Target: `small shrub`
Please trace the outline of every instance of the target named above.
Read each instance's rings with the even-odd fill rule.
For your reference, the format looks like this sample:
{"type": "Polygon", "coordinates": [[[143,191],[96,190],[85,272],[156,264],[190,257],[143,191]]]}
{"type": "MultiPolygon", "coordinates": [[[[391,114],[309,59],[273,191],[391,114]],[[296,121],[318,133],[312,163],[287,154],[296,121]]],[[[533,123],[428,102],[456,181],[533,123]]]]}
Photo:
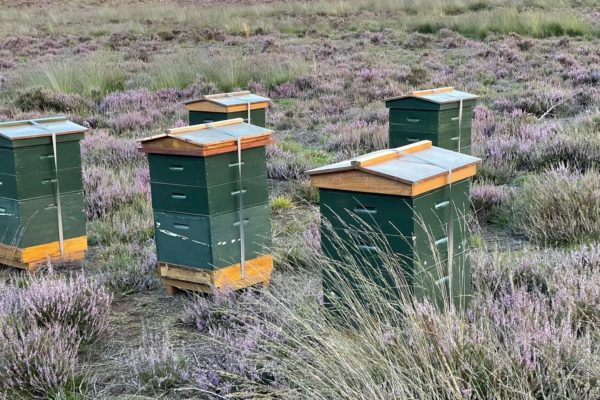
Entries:
{"type": "Polygon", "coordinates": [[[84,140],[80,142],[81,148],[82,163],[87,166],[96,166],[115,167],[128,164],[143,164],[146,157],[138,151],[138,143],[133,139],[118,138],[103,131],[99,131],[86,135],[84,140]]]}
{"type": "Polygon", "coordinates": [[[43,327],[36,325],[34,321],[21,320],[17,322],[8,323],[0,319],[0,389],[12,394],[11,398],[37,398],[41,399],[56,398],[62,398],[72,384],[79,379],[76,373],[77,366],[78,336],[75,329],[55,324],[43,327]]]}
{"type": "Polygon", "coordinates": [[[87,227],[88,237],[90,242],[108,246],[119,243],[145,243],[153,239],[154,233],[154,226],[151,205],[147,197],[138,195],[132,198],[130,203],[119,205],[114,209],[88,222],[87,227]]]}
{"type": "Polygon", "coordinates": [[[89,219],[97,218],[116,210],[125,204],[130,204],[134,202],[139,198],[148,199],[150,193],[149,176],[149,171],[145,168],[121,168],[117,171],[111,168],[107,168],[100,166],[91,166],[83,168],[83,177],[86,205],[86,213],[89,219]]]}
{"type": "Polygon", "coordinates": [[[108,328],[112,297],[104,287],[82,275],[76,277],[64,278],[47,277],[33,280],[23,293],[23,306],[24,310],[38,326],[42,327],[57,324],[67,329],[74,329],[77,335],[83,342],[88,343],[93,341],[104,334],[108,328]]]}
{"type": "Polygon", "coordinates": [[[157,260],[154,248],[148,246],[144,247],[137,244],[128,244],[114,243],[99,250],[98,255],[99,260],[95,266],[99,272],[99,281],[111,291],[122,294],[129,294],[142,292],[156,289],[160,286],[161,282],[156,271],[157,260]]]}
{"type": "Polygon", "coordinates": [[[329,137],[325,146],[326,151],[333,151],[338,152],[337,158],[350,158],[364,153],[382,149],[387,147],[388,137],[386,126],[367,122],[359,119],[348,123],[340,123],[327,125],[321,131],[329,137]]]}
{"type": "Polygon", "coordinates": [[[95,104],[88,100],[77,94],[70,94],[56,93],[49,90],[38,87],[34,87],[19,91],[15,100],[15,106],[21,110],[26,112],[39,111],[49,111],[63,113],[69,113],[90,114],[95,108],[95,104]]]}
{"type": "Polygon", "coordinates": [[[538,176],[532,176],[525,179],[513,202],[510,224],[515,231],[523,234],[533,241],[544,244],[563,244],[600,239],[600,173],[593,170],[583,173],[573,172],[563,169],[556,169],[538,176]]]}
{"type": "Polygon", "coordinates": [[[143,389],[148,386],[154,389],[169,389],[186,380],[187,376],[186,363],[185,358],[175,350],[171,342],[169,334],[166,331],[153,334],[146,331],[142,336],[141,345],[130,353],[126,362],[127,367],[133,372],[135,384],[139,389],[143,389]]]}
{"type": "Polygon", "coordinates": [[[495,219],[509,207],[513,194],[513,190],[505,186],[485,185],[478,185],[471,188],[470,197],[473,211],[480,220],[488,222],[495,219]]]}
{"type": "Polygon", "coordinates": [[[292,199],[286,196],[277,196],[271,200],[271,211],[274,213],[279,213],[279,212],[293,208],[294,204],[292,199]]]}

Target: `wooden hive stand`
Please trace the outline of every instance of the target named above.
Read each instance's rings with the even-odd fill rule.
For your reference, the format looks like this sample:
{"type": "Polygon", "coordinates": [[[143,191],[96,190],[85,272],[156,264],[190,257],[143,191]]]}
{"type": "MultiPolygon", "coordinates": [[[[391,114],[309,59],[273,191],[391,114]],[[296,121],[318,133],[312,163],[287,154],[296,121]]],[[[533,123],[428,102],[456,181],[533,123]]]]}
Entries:
{"type": "Polygon", "coordinates": [[[34,273],[37,267],[49,261],[54,263],[80,261],[85,258],[85,252],[87,248],[87,238],[84,236],[76,238],[64,240],[64,254],[60,255],[60,245],[58,241],[51,243],[34,246],[22,249],[4,244],[0,244],[0,264],[26,270],[30,273],[34,273]]]}
{"type": "Polygon", "coordinates": [[[236,290],[260,284],[264,287],[268,287],[271,279],[273,267],[273,259],[271,255],[264,255],[251,260],[247,260],[245,264],[245,274],[242,276],[240,263],[216,270],[206,270],[170,264],[163,262],[158,262],[158,270],[166,290],[169,295],[174,295],[179,289],[211,294],[219,290],[236,290]]]}

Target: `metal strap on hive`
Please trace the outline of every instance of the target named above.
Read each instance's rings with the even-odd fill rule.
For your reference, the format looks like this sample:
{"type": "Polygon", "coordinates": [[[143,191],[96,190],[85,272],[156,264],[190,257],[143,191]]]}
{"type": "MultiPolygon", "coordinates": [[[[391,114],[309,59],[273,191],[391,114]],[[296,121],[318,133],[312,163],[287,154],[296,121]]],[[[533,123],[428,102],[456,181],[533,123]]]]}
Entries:
{"type": "Polygon", "coordinates": [[[43,126],[34,121],[29,121],[34,125],[44,130],[51,132],[52,143],[53,149],[53,155],[56,178],[56,202],[57,208],[58,228],[59,238],[60,256],[64,255],[64,236],[62,216],[62,210],[60,192],[59,180],[58,165],[58,161],[56,133],[47,129],[43,126]]]}
{"type": "MultiPolygon", "coordinates": [[[[245,278],[245,239],[244,216],[244,208],[243,195],[244,193],[242,177],[242,136],[237,136],[237,150],[238,162],[237,162],[239,178],[238,205],[239,222],[240,232],[240,267],[241,277],[245,278]]],[[[206,124],[211,128],[231,137],[236,137],[229,133],[215,128],[214,124],[206,124]]],[[[250,114],[250,103],[248,103],[248,118],[249,124],[251,119],[250,114]]]]}

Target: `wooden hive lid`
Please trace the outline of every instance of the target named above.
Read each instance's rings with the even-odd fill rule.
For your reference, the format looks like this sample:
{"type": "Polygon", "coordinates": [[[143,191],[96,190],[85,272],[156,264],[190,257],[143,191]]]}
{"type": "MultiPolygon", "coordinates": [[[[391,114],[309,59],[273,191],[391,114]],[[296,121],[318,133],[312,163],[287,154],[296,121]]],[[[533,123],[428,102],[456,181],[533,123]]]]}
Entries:
{"type": "Polygon", "coordinates": [[[462,101],[474,100],[480,97],[479,96],[465,92],[456,90],[452,87],[445,87],[441,88],[437,88],[410,92],[405,95],[388,98],[384,100],[386,103],[386,107],[390,106],[390,102],[411,98],[414,98],[437,104],[443,104],[454,103],[462,101]]]}
{"type": "Polygon", "coordinates": [[[234,112],[247,111],[249,106],[251,110],[266,108],[270,106],[271,100],[265,97],[255,95],[248,91],[240,91],[238,92],[233,92],[210,95],[206,95],[199,99],[192,100],[185,103],[185,108],[190,111],[217,112],[229,113],[234,112]]]}
{"type": "Polygon", "coordinates": [[[334,189],[348,191],[386,194],[413,197],[470,177],[475,175],[477,166],[482,161],[478,158],[433,146],[430,140],[424,140],[416,143],[393,149],[383,150],[374,152],[348,160],[310,170],[306,172],[311,177],[311,185],[319,188],[334,189]]]}
{"type": "Polygon", "coordinates": [[[265,128],[245,123],[242,118],[237,118],[205,124],[194,125],[179,128],[169,129],[167,133],[138,140],[140,144],[140,151],[147,153],[172,154],[198,156],[207,156],[235,151],[238,149],[238,138],[241,138],[242,150],[262,146],[273,143],[273,132],[265,128]]]}
{"type": "Polygon", "coordinates": [[[52,134],[59,135],[63,135],[86,132],[87,128],[74,123],[68,120],[64,117],[47,118],[24,120],[4,122],[0,123],[0,136],[10,141],[33,139],[52,136],[52,134]]]}

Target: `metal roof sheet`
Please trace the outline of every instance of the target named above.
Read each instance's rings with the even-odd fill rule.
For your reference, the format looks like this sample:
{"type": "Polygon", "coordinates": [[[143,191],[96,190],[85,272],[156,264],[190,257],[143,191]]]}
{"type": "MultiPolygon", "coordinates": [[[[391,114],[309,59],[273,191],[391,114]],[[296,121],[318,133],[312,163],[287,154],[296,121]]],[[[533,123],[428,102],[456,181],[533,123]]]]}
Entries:
{"type": "Polygon", "coordinates": [[[443,104],[468,100],[473,100],[479,98],[477,95],[457,90],[452,87],[447,88],[441,88],[419,91],[413,91],[406,95],[389,98],[385,99],[386,102],[408,98],[416,98],[439,104],[443,104]]]}
{"type": "Polygon", "coordinates": [[[170,133],[169,136],[178,138],[199,145],[207,145],[220,142],[227,140],[249,137],[259,136],[271,133],[271,130],[242,122],[232,125],[214,127],[209,124],[206,128],[202,128],[197,130],[180,133],[170,133]]]}
{"type": "Polygon", "coordinates": [[[242,92],[235,92],[212,95],[206,95],[199,99],[192,100],[185,103],[186,105],[201,102],[206,101],[225,106],[243,105],[255,103],[266,102],[272,101],[268,98],[260,96],[253,94],[248,91],[242,92]]]}
{"type": "Polygon", "coordinates": [[[56,117],[52,118],[47,118],[27,120],[13,121],[0,123],[0,135],[10,140],[20,140],[40,137],[51,136],[52,134],[61,135],[76,133],[81,133],[87,131],[87,128],[74,123],[63,117],[56,117]]]}
{"type": "Polygon", "coordinates": [[[212,144],[235,140],[239,138],[247,138],[270,135],[273,132],[269,129],[245,123],[241,118],[234,119],[205,124],[194,125],[181,128],[170,129],[166,134],[151,137],[139,140],[142,143],[166,137],[169,137],[181,140],[200,146],[207,146],[212,144]]]}
{"type": "Polygon", "coordinates": [[[417,152],[405,153],[402,147],[374,152],[359,157],[306,171],[310,175],[315,175],[347,171],[352,170],[357,170],[410,184],[414,184],[438,176],[447,174],[451,171],[473,164],[477,164],[482,160],[472,156],[437,147],[432,146],[417,152]]]}

